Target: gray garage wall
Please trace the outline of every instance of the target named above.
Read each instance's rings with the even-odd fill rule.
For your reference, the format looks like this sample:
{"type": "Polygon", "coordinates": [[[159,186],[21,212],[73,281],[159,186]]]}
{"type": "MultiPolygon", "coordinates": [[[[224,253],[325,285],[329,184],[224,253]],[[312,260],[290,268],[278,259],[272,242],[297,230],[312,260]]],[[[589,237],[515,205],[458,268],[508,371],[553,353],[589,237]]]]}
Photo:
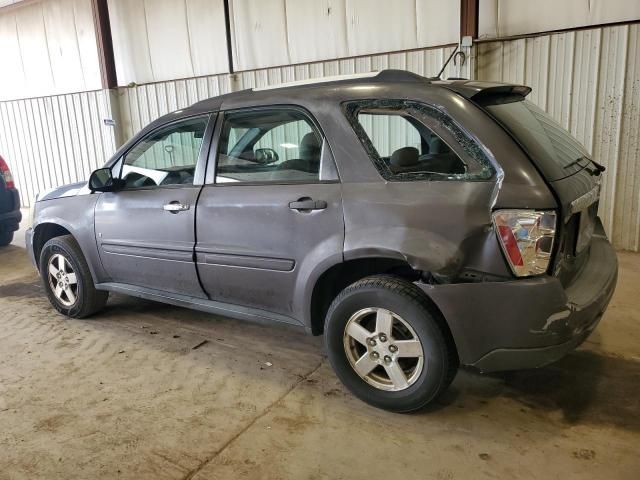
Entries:
{"type": "Polygon", "coordinates": [[[109,91],[91,91],[82,93],[0,102],[0,152],[9,164],[20,192],[23,206],[27,207],[31,205],[36,194],[59,185],[85,180],[91,171],[102,165],[116,149],[116,136],[113,128],[104,124],[103,119],[114,117],[109,91]]]}
{"type": "MultiPolygon", "coordinates": [[[[457,42],[459,31],[460,1],[445,0],[229,0],[230,16],[230,47],[233,52],[233,70],[242,71],[278,66],[436,46],[457,42]]],[[[134,82],[138,84],[225,73],[229,72],[223,0],[109,0],[118,82],[121,87],[134,82]]]]}
{"type": "MultiPolygon", "coordinates": [[[[154,83],[117,90],[122,116],[122,130],[125,138],[129,138],[152,120],[164,114],[189,105],[197,101],[235,90],[266,86],[307,79],[346,74],[363,73],[391,68],[407,69],[423,75],[435,75],[453,50],[453,47],[422,49],[404,52],[368,56],[246,71],[231,75],[226,74],[190,79],[154,83]]],[[[469,63],[461,70],[451,64],[444,75],[470,75],[469,63]]]]}
{"type": "Polygon", "coordinates": [[[0,100],[10,100],[28,97],[53,95],[100,89],[101,85],[100,71],[93,20],[91,0],[55,0],[9,1],[14,6],[7,6],[7,0],[0,0],[0,100]]]}
{"type": "MultiPolygon", "coordinates": [[[[605,175],[601,213],[607,230],[617,248],[640,251],[640,65],[640,25],[632,24],[507,40],[478,43],[471,58],[462,71],[451,65],[445,76],[473,76],[485,80],[501,80],[527,84],[535,88],[530,98],[550,113],[584,143],[598,161],[609,167],[605,175]]],[[[401,68],[425,75],[434,75],[453,47],[417,50],[247,71],[231,75],[225,74],[118,88],[113,98],[103,91],[0,103],[0,149],[12,165],[26,205],[31,203],[36,192],[70,181],[86,178],[91,170],[105,161],[116,148],[116,129],[103,124],[103,119],[115,116],[120,111],[120,130],[125,140],[149,122],[163,114],[186,106],[201,99],[239,89],[331,75],[366,72],[388,68],[401,68]]]]}
{"type": "MultiPolygon", "coordinates": [[[[37,193],[62,184],[85,180],[92,170],[103,164],[118,149],[120,132],[123,141],[129,138],[151,121],[165,114],[190,105],[201,100],[239,89],[266,86],[292,81],[327,76],[375,71],[390,68],[407,69],[423,75],[435,75],[454,47],[444,47],[362,57],[241,72],[233,75],[225,74],[120,88],[113,91],[100,91],[0,102],[0,151],[9,162],[22,195],[23,207],[30,207],[37,193]],[[117,128],[107,125],[104,120],[120,117],[117,128]]],[[[450,65],[445,75],[470,75],[470,62],[462,69],[450,65]]]]}
{"type": "Polygon", "coordinates": [[[607,167],[603,180],[600,214],[608,234],[616,247],[636,251],[640,250],[640,23],[538,36],[507,41],[480,43],[477,47],[477,78],[483,80],[498,80],[529,85],[534,89],[529,98],[549,113],[583,143],[595,160],[607,167]]]}

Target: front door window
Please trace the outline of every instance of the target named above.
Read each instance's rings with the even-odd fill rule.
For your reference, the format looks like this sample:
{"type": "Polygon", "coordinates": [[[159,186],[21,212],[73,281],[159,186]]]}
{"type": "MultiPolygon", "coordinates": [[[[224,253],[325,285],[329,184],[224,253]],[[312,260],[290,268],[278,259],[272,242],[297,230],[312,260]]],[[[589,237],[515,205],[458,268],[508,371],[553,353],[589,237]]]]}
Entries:
{"type": "Polygon", "coordinates": [[[208,118],[199,117],[175,123],[151,133],[132,148],[125,156],[121,174],[125,189],[146,188],[150,187],[184,185],[193,185],[195,170],[203,140],[208,118]]]}

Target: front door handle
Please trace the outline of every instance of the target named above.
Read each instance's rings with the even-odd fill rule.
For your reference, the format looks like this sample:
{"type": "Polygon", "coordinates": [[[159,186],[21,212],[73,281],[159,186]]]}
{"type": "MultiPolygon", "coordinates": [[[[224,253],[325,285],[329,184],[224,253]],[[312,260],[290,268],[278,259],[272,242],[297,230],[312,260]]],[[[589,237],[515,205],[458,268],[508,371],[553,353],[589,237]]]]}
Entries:
{"type": "Polygon", "coordinates": [[[190,209],[190,205],[188,204],[181,204],[181,203],[177,201],[173,201],[163,206],[163,210],[167,211],[171,213],[176,214],[182,211],[186,211],[190,209]]]}
{"type": "Polygon", "coordinates": [[[301,212],[309,212],[313,210],[322,210],[327,208],[327,202],[323,200],[314,200],[308,197],[304,197],[289,203],[289,208],[293,210],[297,210],[301,212]]]}

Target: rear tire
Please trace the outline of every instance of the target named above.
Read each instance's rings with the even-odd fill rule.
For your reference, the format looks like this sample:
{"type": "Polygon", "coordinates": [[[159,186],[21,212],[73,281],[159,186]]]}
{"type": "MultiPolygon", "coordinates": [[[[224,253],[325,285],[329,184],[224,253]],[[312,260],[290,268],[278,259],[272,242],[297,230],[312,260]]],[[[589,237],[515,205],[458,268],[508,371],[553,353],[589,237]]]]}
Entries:
{"type": "Polygon", "coordinates": [[[44,246],[40,255],[39,268],[44,287],[51,304],[62,314],[72,318],[85,318],[101,310],[106,304],[108,297],[108,292],[96,290],[88,265],[76,240],[70,235],[52,238],[44,246]]]}
{"type": "Polygon", "coordinates": [[[351,285],[341,292],[331,305],[327,314],[325,328],[325,343],[330,361],[338,377],[354,395],[373,406],[395,412],[410,412],[423,408],[446,390],[455,376],[458,366],[458,357],[444,321],[423,292],[412,283],[396,277],[379,275],[365,278],[351,285]]]}
{"type": "Polygon", "coordinates": [[[0,247],[8,246],[13,240],[14,236],[14,232],[3,232],[1,233],[0,234],[0,247]]]}

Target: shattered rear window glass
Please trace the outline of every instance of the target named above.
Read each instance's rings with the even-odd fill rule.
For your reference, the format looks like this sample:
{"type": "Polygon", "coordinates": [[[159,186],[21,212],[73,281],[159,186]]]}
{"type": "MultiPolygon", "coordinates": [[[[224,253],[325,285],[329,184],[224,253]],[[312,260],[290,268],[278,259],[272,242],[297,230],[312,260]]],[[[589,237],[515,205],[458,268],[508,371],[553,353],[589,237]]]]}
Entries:
{"type": "Polygon", "coordinates": [[[344,103],[344,111],[365,149],[380,173],[386,180],[395,181],[439,180],[488,180],[495,174],[495,169],[483,149],[446,115],[435,108],[415,101],[399,100],[367,100],[344,103]]]}
{"type": "Polygon", "coordinates": [[[499,103],[485,104],[485,108],[518,140],[538,167],[549,181],[555,181],[569,176],[583,169],[589,162],[591,157],[586,149],[564,128],[560,125],[549,115],[532,103],[526,100],[499,103]]]}

